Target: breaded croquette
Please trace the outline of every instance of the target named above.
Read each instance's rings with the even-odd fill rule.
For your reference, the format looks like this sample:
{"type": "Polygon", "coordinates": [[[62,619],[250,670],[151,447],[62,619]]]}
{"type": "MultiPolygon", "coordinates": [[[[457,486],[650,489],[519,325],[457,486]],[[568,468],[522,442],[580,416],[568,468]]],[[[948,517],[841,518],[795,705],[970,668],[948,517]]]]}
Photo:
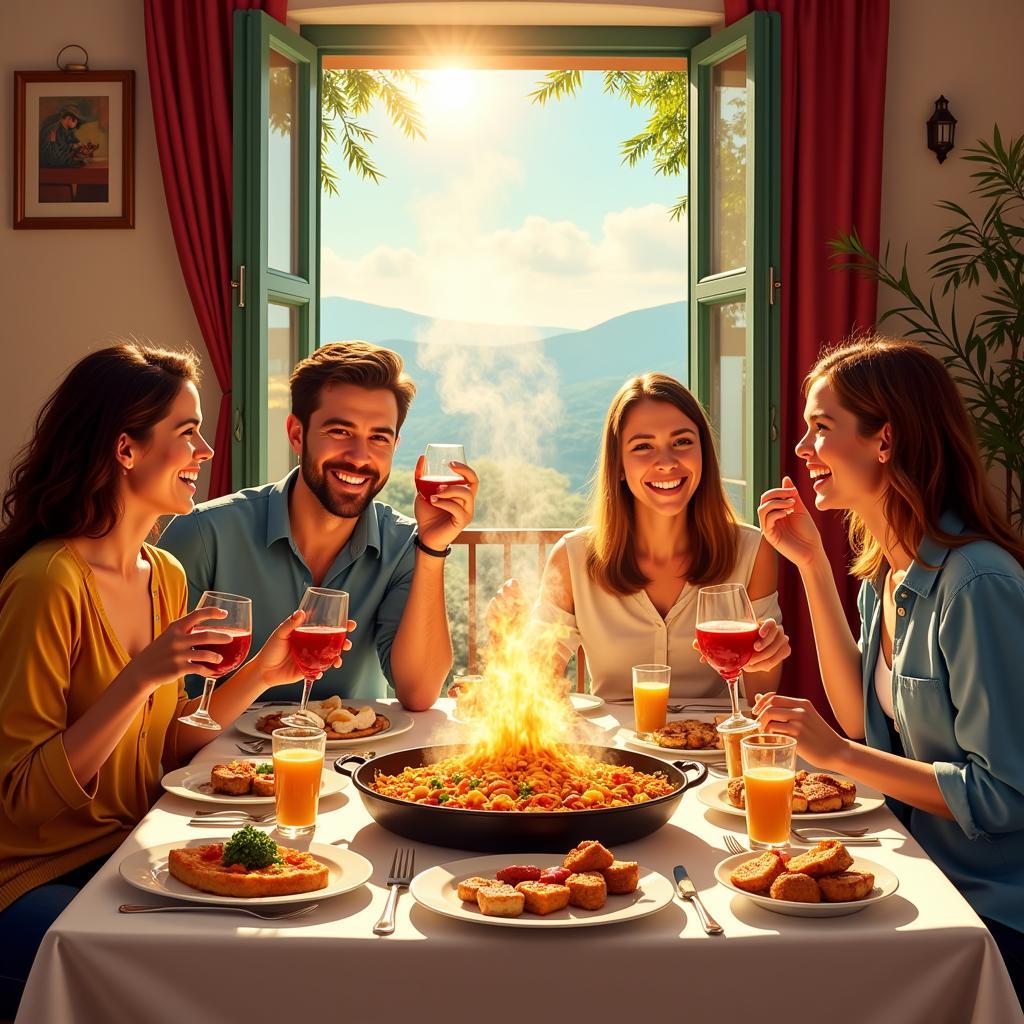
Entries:
{"type": "Polygon", "coordinates": [[[597,840],[585,840],[579,844],[564,857],[563,866],[576,873],[599,871],[611,865],[614,861],[614,855],[597,840]]]}
{"type": "Polygon", "coordinates": [[[460,900],[467,902],[476,902],[476,895],[479,889],[485,886],[495,886],[501,884],[498,879],[478,876],[472,876],[458,883],[458,895],[460,900]]]}
{"type": "Polygon", "coordinates": [[[525,898],[523,893],[508,885],[499,883],[491,886],[484,886],[478,889],[476,896],[477,903],[480,910],[485,916],[510,917],[517,917],[522,914],[525,904],[525,898]]]}
{"type": "Polygon", "coordinates": [[[570,889],[565,885],[544,883],[537,881],[522,881],[515,888],[525,897],[525,908],[527,912],[543,916],[565,908],[569,904],[570,896],[570,889]]]}
{"type": "Polygon", "coordinates": [[[849,902],[863,899],[869,895],[874,887],[875,880],[873,873],[858,871],[845,871],[834,874],[823,876],[817,879],[822,895],[827,902],[849,902]]]}
{"type": "Polygon", "coordinates": [[[728,780],[726,794],[729,802],[734,806],[741,809],[745,809],[745,795],[744,780],[739,778],[728,780]]]}
{"type": "Polygon", "coordinates": [[[638,886],[639,878],[639,866],[637,862],[630,862],[614,861],[609,867],[602,869],[601,874],[605,877],[608,895],[622,895],[634,892],[638,886]]]}
{"type": "Polygon", "coordinates": [[[821,903],[822,894],[817,881],[808,875],[786,871],[776,877],[770,888],[770,896],[774,899],[792,902],[809,903],[821,903]]]}
{"type": "Polygon", "coordinates": [[[788,871],[802,873],[815,877],[846,871],[852,863],[852,857],[839,840],[832,839],[819,841],[816,846],[807,852],[791,858],[788,863],[788,871]]]}
{"type": "Polygon", "coordinates": [[[569,892],[569,902],[574,906],[588,910],[597,910],[604,906],[607,896],[607,886],[603,875],[597,871],[570,874],[566,882],[569,892]]]}
{"type": "Polygon", "coordinates": [[[729,879],[736,887],[744,891],[754,893],[766,893],[774,880],[786,870],[785,863],[777,851],[767,851],[759,856],[743,862],[733,869],[729,879]]]}

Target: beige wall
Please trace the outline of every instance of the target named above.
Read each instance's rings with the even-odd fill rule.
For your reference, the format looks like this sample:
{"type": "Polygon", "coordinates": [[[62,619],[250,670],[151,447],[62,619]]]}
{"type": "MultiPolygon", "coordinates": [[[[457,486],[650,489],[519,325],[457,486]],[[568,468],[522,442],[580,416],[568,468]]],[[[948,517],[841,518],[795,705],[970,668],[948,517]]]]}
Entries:
{"type": "MultiPolygon", "coordinates": [[[[884,166],[881,239],[891,241],[898,257],[905,243],[910,242],[908,260],[912,277],[919,291],[926,291],[927,270],[933,261],[927,252],[937,245],[940,233],[954,221],[951,215],[934,207],[939,200],[952,199],[973,212],[982,210],[984,201],[970,198],[972,163],[963,159],[964,151],[982,137],[990,139],[994,123],[998,123],[1004,139],[1024,134],[1024,75],[1020,47],[1024,34],[1024,0],[891,0],[884,147],[884,166]],[[950,110],[957,119],[955,148],[941,165],[926,147],[926,123],[940,94],[947,96],[950,110]]],[[[894,305],[892,292],[880,292],[879,312],[894,305]]]]}
{"type": "MultiPolygon", "coordinates": [[[[3,311],[3,372],[0,378],[0,474],[5,484],[10,459],[27,437],[38,408],[68,366],[90,350],[131,334],[178,348],[188,342],[206,359],[206,352],[182,278],[168,218],[155,143],[147,67],[142,0],[3,0],[0,4],[0,121],[4,154],[0,162],[0,307],[3,311]],[[13,70],[53,68],[57,50],[72,40],[88,48],[91,69],[128,68],[136,71],[136,227],[131,230],[12,230],[12,145],[13,70]]],[[[220,393],[208,368],[203,393],[209,435],[212,439],[220,393]]]]}

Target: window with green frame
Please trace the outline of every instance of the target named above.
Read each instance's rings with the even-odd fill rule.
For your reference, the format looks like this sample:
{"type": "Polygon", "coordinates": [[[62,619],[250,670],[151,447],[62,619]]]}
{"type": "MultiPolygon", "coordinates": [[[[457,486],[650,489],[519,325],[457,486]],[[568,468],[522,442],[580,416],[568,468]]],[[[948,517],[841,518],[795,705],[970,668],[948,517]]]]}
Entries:
{"type": "Polygon", "coordinates": [[[690,70],[689,123],[690,312],[689,383],[711,414],[722,448],[723,467],[731,497],[746,519],[753,519],[756,495],[772,478],[778,463],[774,411],[778,386],[778,305],[771,302],[778,246],[776,15],[757,13],[708,39],[708,29],[599,27],[304,26],[301,37],[259,11],[235,14],[235,206],[234,259],[237,281],[233,345],[233,484],[240,488],[277,479],[289,465],[267,438],[280,435],[287,410],[287,377],[292,366],[318,344],[320,76],[323,57],[380,58],[380,64],[430,54],[505,61],[544,57],[556,68],[560,57],[685,58],[690,70]]]}

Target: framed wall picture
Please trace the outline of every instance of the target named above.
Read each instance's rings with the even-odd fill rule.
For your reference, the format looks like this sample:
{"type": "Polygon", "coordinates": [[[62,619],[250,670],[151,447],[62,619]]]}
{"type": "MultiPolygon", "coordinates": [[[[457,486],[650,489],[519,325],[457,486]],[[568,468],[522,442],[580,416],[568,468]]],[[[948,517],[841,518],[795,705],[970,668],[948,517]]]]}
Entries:
{"type": "Polygon", "coordinates": [[[14,95],[14,229],[73,228],[134,228],[134,99],[135,71],[131,70],[71,72],[16,71],[14,95]]]}

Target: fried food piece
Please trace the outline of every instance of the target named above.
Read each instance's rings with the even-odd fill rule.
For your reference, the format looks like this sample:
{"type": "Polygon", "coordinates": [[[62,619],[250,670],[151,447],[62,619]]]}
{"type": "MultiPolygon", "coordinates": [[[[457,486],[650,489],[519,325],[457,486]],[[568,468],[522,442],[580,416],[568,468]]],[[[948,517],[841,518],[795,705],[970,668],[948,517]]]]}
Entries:
{"type": "Polygon", "coordinates": [[[745,809],[745,790],[743,778],[737,778],[728,780],[726,794],[728,800],[733,806],[741,809],[745,809]]]}
{"type": "Polygon", "coordinates": [[[252,784],[252,791],[253,795],[262,796],[274,796],[276,791],[275,781],[275,777],[273,773],[267,774],[258,774],[254,776],[252,784]]]}
{"type": "Polygon", "coordinates": [[[843,808],[851,806],[856,798],[856,785],[852,781],[844,779],[825,773],[810,773],[807,780],[836,790],[841,799],[843,808]]]}
{"type": "Polygon", "coordinates": [[[634,892],[638,886],[639,876],[639,869],[638,862],[624,862],[615,860],[609,867],[602,869],[601,874],[605,877],[608,895],[622,895],[634,892]]]}
{"type": "Polygon", "coordinates": [[[771,898],[784,901],[806,903],[820,903],[822,899],[822,893],[816,880],[808,875],[794,872],[784,871],[771,883],[770,892],[771,898]]]}
{"type": "Polygon", "coordinates": [[[827,902],[848,902],[860,900],[866,898],[874,888],[875,879],[873,873],[858,871],[845,871],[834,874],[823,876],[817,879],[822,895],[827,902]]]}
{"type": "Polygon", "coordinates": [[[232,795],[245,795],[251,791],[256,771],[255,766],[249,762],[233,761],[227,764],[217,764],[212,767],[210,784],[214,792],[232,795]]]}
{"type": "Polygon", "coordinates": [[[270,734],[277,729],[284,727],[285,724],[283,720],[288,713],[287,711],[282,711],[271,714],[267,714],[259,717],[256,721],[255,726],[258,731],[266,734],[270,734]]]}
{"type": "MultiPolygon", "coordinates": [[[[358,728],[344,731],[340,728],[336,729],[334,722],[330,723],[330,728],[326,730],[328,739],[342,738],[346,739],[363,738],[382,732],[390,728],[390,720],[384,715],[376,714],[372,724],[364,728],[358,728]]],[[[335,710],[330,714],[334,715],[341,711],[349,712],[354,719],[361,709],[346,706],[335,710]]],[[[340,722],[340,718],[335,720],[340,722]]]]}
{"type": "Polygon", "coordinates": [[[800,792],[807,802],[807,810],[813,813],[826,813],[842,810],[842,801],[838,788],[808,779],[801,784],[800,792]]]}
{"type": "Polygon", "coordinates": [[[543,916],[563,909],[569,904],[570,896],[570,891],[567,885],[551,884],[531,880],[520,882],[515,888],[525,897],[525,908],[527,912],[543,916]]]}
{"type": "Polygon", "coordinates": [[[816,846],[807,852],[791,858],[788,863],[788,871],[796,873],[802,873],[815,877],[843,872],[852,865],[852,857],[842,843],[838,839],[820,840],[816,846]]]}
{"type": "Polygon", "coordinates": [[[791,801],[791,809],[793,813],[805,813],[808,809],[808,802],[805,796],[799,790],[794,787],[794,791],[791,801]]]}
{"type": "Polygon", "coordinates": [[[571,874],[566,882],[569,892],[569,902],[574,906],[588,910],[597,910],[604,906],[607,896],[607,886],[603,875],[598,870],[571,874]]]}
{"type": "Polygon", "coordinates": [[[457,891],[460,900],[475,903],[477,894],[480,888],[487,886],[498,886],[502,884],[498,879],[479,876],[473,876],[459,882],[457,891]]]}
{"type": "Polygon", "coordinates": [[[720,744],[720,738],[712,723],[691,719],[672,721],[654,733],[655,742],[661,746],[673,749],[689,749],[694,750],[713,749],[720,744]]]}
{"type": "Polygon", "coordinates": [[[222,896],[253,898],[270,896],[291,895],[314,891],[326,887],[329,880],[329,868],[310,854],[289,848],[277,846],[277,854],[281,861],[262,868],[248,870],[238,864],[224,866],[223,859],[224,843],[170,850],[168,856],[168,868],[171,875],[192,888],[222,896]]]}
{"type": "Polygon", "coordinates": [[[776,878],[786,870],[785,863],[777,851],[767,851],[759,856],[743,862],[733,869],[730,878],[731,884],[744,891],[754,893],[766,893],[776,878]]]}
{"type": "Polygon", "coordinates": [[[525,904],[525,895],[511,886],[498,883],[499,884],[479,888],[476,895],[477,903],[480,910],[485,916],[508,917],[517,917],[522,914],[525,904]]]}
{"type": "Polygon", "coordinates": [[[610,866],[614,861],[614,855],[597,840],[584,840],[564,857],[563,866],[576,873],[595,872],[610,866]]]}

